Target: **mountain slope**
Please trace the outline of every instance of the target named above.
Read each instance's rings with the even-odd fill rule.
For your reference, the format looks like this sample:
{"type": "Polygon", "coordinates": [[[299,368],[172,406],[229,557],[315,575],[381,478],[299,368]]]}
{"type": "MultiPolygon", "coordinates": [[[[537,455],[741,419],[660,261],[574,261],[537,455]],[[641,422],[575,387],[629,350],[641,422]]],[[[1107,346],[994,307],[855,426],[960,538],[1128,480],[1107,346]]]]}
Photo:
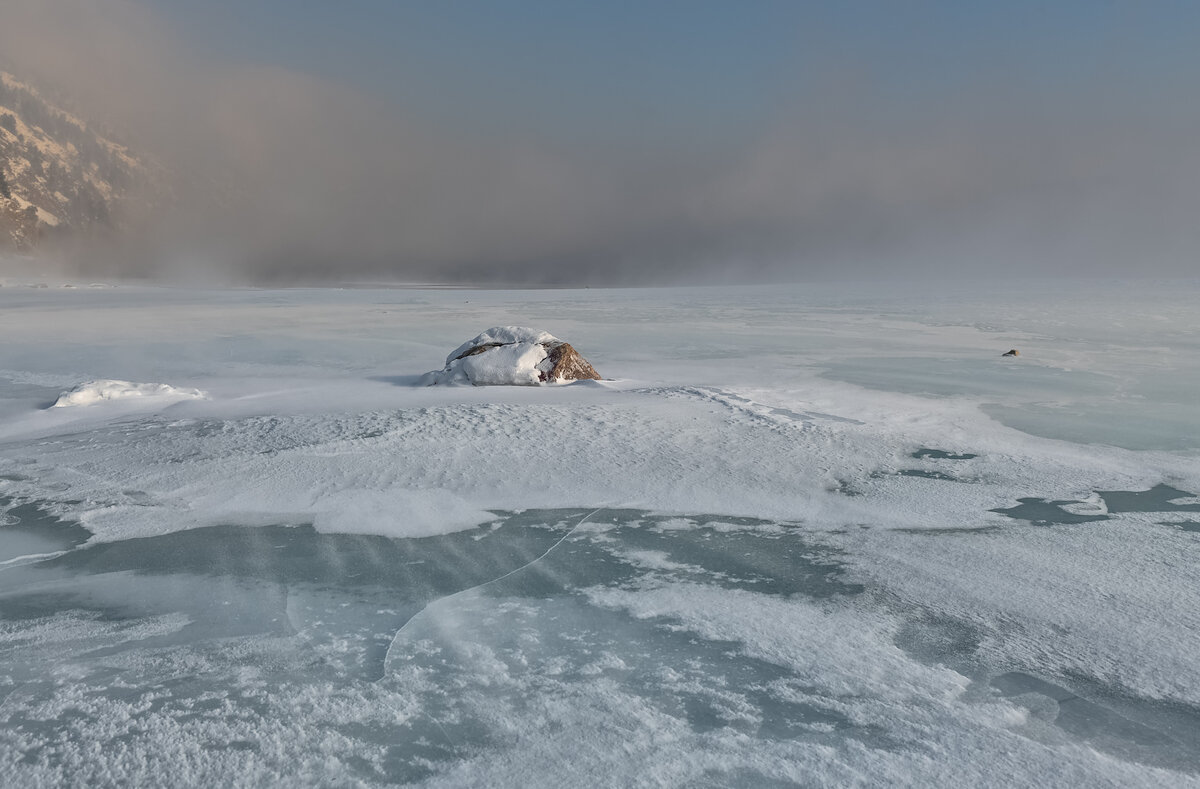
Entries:
{"type": "Polygon", "coordinates": [[[31,252],[52,237],[119,231],[159,181],[154,166],[93,126],[48,101],[37,89],[0,70],[0,252],[31,252]]]}

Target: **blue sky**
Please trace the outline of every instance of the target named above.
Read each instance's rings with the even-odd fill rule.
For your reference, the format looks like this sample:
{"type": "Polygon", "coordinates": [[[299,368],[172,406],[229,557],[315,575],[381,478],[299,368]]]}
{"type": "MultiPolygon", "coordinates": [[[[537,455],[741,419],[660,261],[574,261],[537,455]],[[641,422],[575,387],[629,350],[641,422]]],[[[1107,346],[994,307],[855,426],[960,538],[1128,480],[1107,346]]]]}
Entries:
{"type": "Polygon", "coordinates": [[[700,122],[720,127],[763,116],[838,79],[839,73],[862,80],[881,101],[921,100],[945,91],[970,89],[975,80],[1004,83],[1014,90],[1051,93],[1110,86],[1117,92],[1173,85],[1183,89],[1197,77],[1200,4],[1184,2],[1118,2],[1099,0],[1044,2],[803,2],[799,0],[591,2],[576,0],[512,0],[508,2],[404,2],[400,0],[347,0],[339,3],[278,0],[154,0],[180,36],[205,55],[231,61],[279,65],[348,84],[408,107],[519,125],[522,117],[554,124],[615,125],[637,119],[689,125],[700,122]]]}
{"type": "Polygon", "coordinates": [[[793,3],[752,2],[739,9],[731,3],[584,3],[578,2],[420,3],[361,0],[335,4],[306,2],[191,2],[172,0],[161,7],[185,38],[201,51],[230,60],[281,65],[348,84],[394,103],[398,109],[498,129],[549,128],[557,132],[628,135],[630,126],[641,131],[690,129],[697,134],[733,132],[761,119],[783,101],[798,77],[804,14],[793,3]]]}

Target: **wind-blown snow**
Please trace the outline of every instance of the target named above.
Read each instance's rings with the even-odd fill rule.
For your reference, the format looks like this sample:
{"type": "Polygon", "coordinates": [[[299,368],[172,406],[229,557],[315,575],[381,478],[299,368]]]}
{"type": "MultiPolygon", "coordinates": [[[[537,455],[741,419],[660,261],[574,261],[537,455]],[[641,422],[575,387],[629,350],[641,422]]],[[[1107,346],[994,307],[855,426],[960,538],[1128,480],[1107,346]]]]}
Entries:
{"type": "MultiPolygon", "coordinates": [[[[1200,786],[1200,609],[1191,602],[1200,532],[1199,287],[1089,283],[1040,295],[1015,283],[972,294],[803,288],[624,291],[340,291],[0,290],[0,618],[0,756],[20,785],[189,784],[509,786],[642,785],[1200,786]],[[614,380],[573,387],[420,387],[465,324],[532,322],[594,347],[614,380]],[[197,384],[209,397],[135,394],[137,407],[45,408],[65,387],[100,376],[197,384]]],[[[539,343],[540,333],[477,336],[450,356],[483,342],[539,343]]]]}
{"type": "Polygon", "coordinates": [[[496,519],[494,514],[471,506],[449,490],[410,490],[394,488],[387,490],[370,490],[352,489],[340,490],[321,497],[314,505],[315,514],[313,525],[319,533],[375,534],[390,537],[422,537],[459,531],[496,519]]]}
{"type": "Polygon", "coordinates": [[[95,405],[102,402],[136,399],[143,399],[151,401],[170,401],[186,399],[201,399],[208,396],[199,389],[175,387],[167,384],[155,383],[137,383],[119,380],[102,379],[82,383],[71,390],[60,395],[51,407],[58,408],[95,405]]]}

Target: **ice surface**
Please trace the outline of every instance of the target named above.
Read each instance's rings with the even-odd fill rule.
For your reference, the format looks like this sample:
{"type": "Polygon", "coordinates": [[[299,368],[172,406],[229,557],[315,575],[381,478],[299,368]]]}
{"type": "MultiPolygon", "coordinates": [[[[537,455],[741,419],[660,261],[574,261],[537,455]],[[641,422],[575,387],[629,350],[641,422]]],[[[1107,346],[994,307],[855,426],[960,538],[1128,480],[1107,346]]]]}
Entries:
{"type": "Polygon", "coordinates": [[[1195,606],[1200,417],[1188,397],[1200,388],[1198,284],[1083,283],[1057,289],[1012,283],[972,292],[887,292],[835,287],[536,292],[315,290],[222,292],[3,288],[0,298],[0,644],[0,758],[13,785],[131,785],[732,786],[835,785],[1200,786],[1200,607],[1195,606]],[[530,321],[573,339],[615,380],[574,387],[419,387],[419,376],[479,323],[506,327],[530,321]],[[136,397],[95,407],[45,408],[82,380],[195,386],[209,397],[136,397]]]}

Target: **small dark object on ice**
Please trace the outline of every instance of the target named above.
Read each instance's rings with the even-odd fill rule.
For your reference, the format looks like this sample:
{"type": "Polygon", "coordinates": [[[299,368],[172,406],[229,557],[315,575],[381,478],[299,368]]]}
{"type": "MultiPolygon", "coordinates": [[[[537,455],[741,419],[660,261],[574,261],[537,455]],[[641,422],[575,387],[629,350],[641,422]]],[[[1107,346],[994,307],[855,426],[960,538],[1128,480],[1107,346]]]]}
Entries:
{"type": "Polygon", "coordinates": [[[1001,355],[1008,357],[1013,357],[1020,356],[1020,352],[1016,349],[1012,349],[1007,352],[1001,355]]]}

